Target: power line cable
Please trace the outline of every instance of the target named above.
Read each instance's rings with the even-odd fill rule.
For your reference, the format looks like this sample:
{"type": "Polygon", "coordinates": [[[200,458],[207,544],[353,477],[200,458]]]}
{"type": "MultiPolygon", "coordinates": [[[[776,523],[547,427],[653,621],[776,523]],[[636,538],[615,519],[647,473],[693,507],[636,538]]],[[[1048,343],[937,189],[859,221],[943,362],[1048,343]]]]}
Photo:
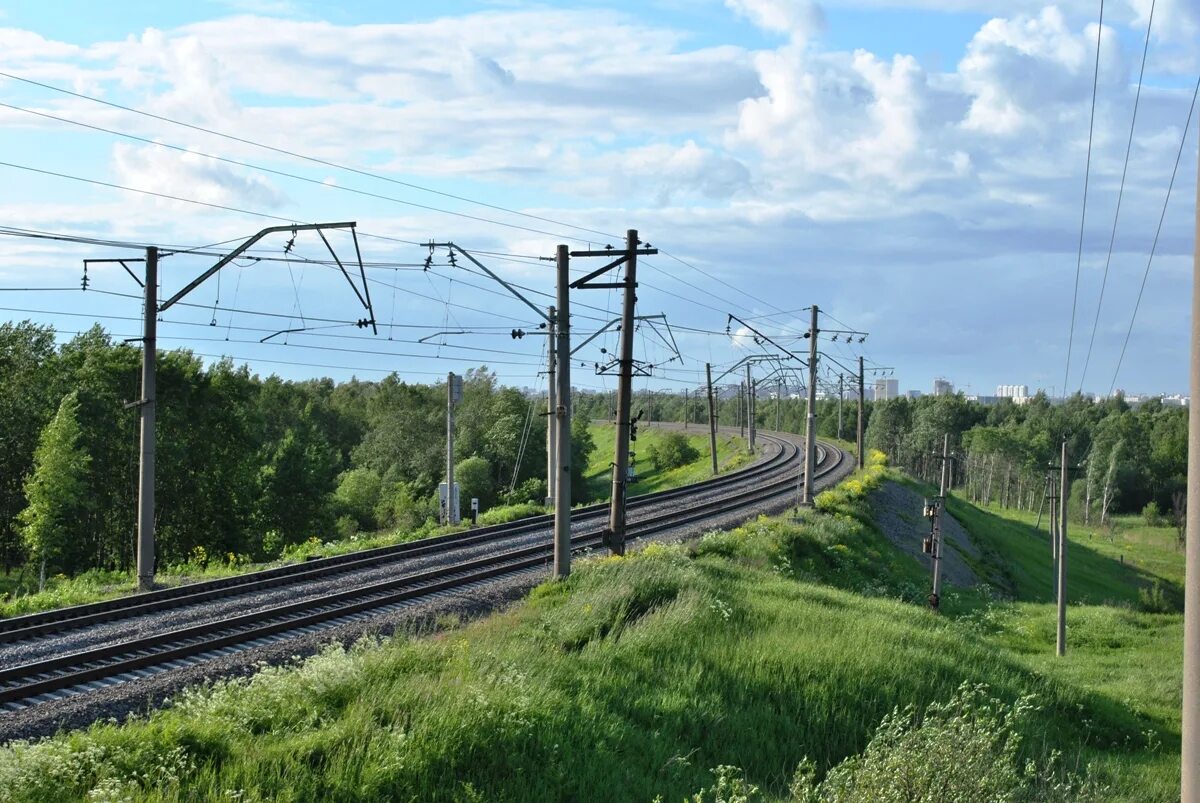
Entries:
{"type": "Polygon", "coordinates": [[[1173,188],[1193,117],[1200,89],[1200,78],[1198,78],[1193,94],[1187,118],[1160,216],[1133,311],[1109,389],[1109,396],[1113,393],[1140,306],[1160,237],[1173,188]]]}
{"type": "MultiPolygon", "coordinates": [[[[597,235],[614,240],[621,239],[616,235],[501,206],[377,174],[372,172],[307,155],[178,120],[62,88],[9,73],[0,71],[0,76],[106,106],[243,144],[263,149],[290,157],[386,182],[511,214],[597,235]]],[[[466,217],[485,222],[555,236],[561,236],[516,225],[477,217],[456,212],[425,207],[435,211],[466,217]]],[[[577,237],[565,237],[578,242],[586,242],[577,237]]]]}
{"type": "Polygon", "coordinates": [[[1100,6],[1091,107],[1088,136],[1087,157],[1085,168],[1085,177],[1077,258],[1077,266],[1075,278],[1071,318],[1063,386],[1064,398],[1067,394],[1068,383],[1078,299],[1078,294],[1082,262],[1082,254],[1085,229],[1088,188],[1090,177],[1090,165],[1093,141],[1095,112],[1097,93],[1100,55],[1103,25],[1104,0],[1100,0],[1100,6]]]}
{"type": "Polygon", "coordinates": [[[1093,349],[1102,307],[1115,241],[1130,158],[1146,64],[1156,1],[1152,0],[1149,14],[1136,94],[1133,109],[1113,223],[1096,311],[1084,364],[1079,383],[1079,391],[1082,392],[1093,349]]]}

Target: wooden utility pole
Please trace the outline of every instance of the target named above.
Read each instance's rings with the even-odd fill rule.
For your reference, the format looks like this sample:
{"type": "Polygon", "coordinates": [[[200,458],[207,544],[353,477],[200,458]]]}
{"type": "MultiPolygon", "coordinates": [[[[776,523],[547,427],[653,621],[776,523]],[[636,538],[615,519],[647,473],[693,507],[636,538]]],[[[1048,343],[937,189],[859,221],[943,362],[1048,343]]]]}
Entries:
{"type": "Polygon", "coordinates": [[[141,374],[142,394],[137,403],[139,408],[140,447],[136,561],[139,591],[153,590],[155,571],[155,464],[156,410],[156,324],[158,311],[157,290],[157,273],[158,251],[157,247],[148,247],[146,251],[144,282],[144,305],[142,370],[141,374]]]}
{"type": "Polygon", "coordinates": [[[1200,802],[1200,159],[1198,165],[1193,278],[1192,327],[1190,379],[1187,492],[1186,503],[1184,637],[1182,709],[1181,790],[1184,803],[1200,802]]]}
{"type": "Polygon", "coordinates": [[[860,470],[865,467],[864,430],[864,403],[865,391],[864,368],[864,359],[860,356],[858,360],[858,384],[857,433],[856,443],[857,447],[858,466],[860,470]]]}
{"type": "Polygon", "coordinates": [[[1057,586],[1057,625],[1056,654],[1064,657],[1066,650],[1066,609],[1067,587],[1067,550],[1068,542],[1067,533],[1069,490],[1068,447],[1065,437],[1061,449],[1061,466],[1059,504],[1058,559],[1057,586]]]}
{"type": "Polygon", "coordinates": [[[810,340],[808,374],[808,392],[803,489],[801,503],[810,506],[813,502],[813,479],[816,461],[815,423],[816,414],[815,410],[817,377],[818,327],[819,308],[815,303],[811,309],[811,326],[808,334],[810,340]]]}
{"type": "Polygon", "coordinates": [[[547,371],[548,378],[547,397],[547,494],[545,502],[546,506],[553,507],[556,503],[556,479],[558,473],[556,469],[557,449],[556,441],[557,435],[557,421],[556,416],[557,404],[556,361],[556,307],[550,306],[548,310],[547,371]]]}
{"type": "Polygon", "coordinates": [[[707,393],[709,421],[711,461],[712,471],[714,477],[718,472],[717,447],[717,421],[715,405],[712,382],[711,365],[706,362],[707,393]]]}
{"type": "Polygon", "coordinates": [[[561,579],[569,576],[571,560],[570,532],[571,528],[571,391],[570,378],[569,259],[568,245],[558,245],[556,256],[557,278],[557,311],[553,351],[557,361],[556,383],[557,381],[556,405],[553,415],[556,432],[555,446],[556,450],[555,467],[558,477],[555,484],[554,519],[554,576],[561,579]]]}

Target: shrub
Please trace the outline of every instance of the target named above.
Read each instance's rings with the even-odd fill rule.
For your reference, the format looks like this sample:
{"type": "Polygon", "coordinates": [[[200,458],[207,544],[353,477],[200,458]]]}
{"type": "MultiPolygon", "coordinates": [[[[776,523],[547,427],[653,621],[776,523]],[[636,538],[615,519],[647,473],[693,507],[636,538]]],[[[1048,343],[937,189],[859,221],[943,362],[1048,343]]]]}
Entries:
{"type": "Polygon", "coordinates": [[[439,512],[439,505],[436,496],[422,496],[413,484],[406,483],[395,483],[383,491],[375,511],[377,520],[381,526],[394,528],[401,531],[410,532],[418,529],[430,519],[436,520],[439,512]]]}
{"type": "Polygon", "coordinates": [[[496,501],[491,465],[487,459],[479,456],[473,456],[458,463],[455,469],[455,480],[460,489],[460,509],[464,515],[469,515],[471,498],[478,498],[481,512],[493,506],[496,501]]]}
{"type": "Polygon", "coordinates": [[[1152,500],[1145,505],[1141,512],[1142,517],[1147,525],[1155,527],[1161,526],[1165,523],[1163,515],[1157,503],[1152,500]]]}
{"type": "Polygon", "coordinates": [[[348,515],[338,517],[335,523],[335,528],[339,539],[344,540],[350,540],[359,532],[359,524],[355,517],[348,515]]]}
{"type": "Polygon", "coordinates": [[[650,444],[647,450],[649,459],[655,470],[664,471],[680,467],[688,464],[699,458],[700,453],[691,443],[688,437],[678,432],[666,432],[657,441],[650,444]]]}
{"type": "MultiPolygon", "coordinates": [[[[334,497],[338,513],[343,517],[350,516],[357,522],[357,529],[374,529],[377,525],[375,510],[379,503],[382,489],[382,481],[377,473],[368,468],[358,468],[346,472],[341,475],[334,497]]],[[[340,518],[336,528],[340,534],[345,530],[340,518]]]]}
{"type": "Polygon", "coordinates": [[[1031,696],[1022,697],[1010,705],[989,696],[986,686],[964,683],[947,702],[932,702],[920,717],[912,706],[895,710],[884,718],[864,752],[846,759],[817,784],[813,763],[806,759],[800,764],[791,787],[792,800],[808,803],[871,801],[882,803],[967,803],[980,800],[1029,801],[1100,801],[1106,792],[1089,777],[1066,775],[1056,767],[1056,756],[1053,752],[1040,763],[1020,760],[1021,733],[1035,707],[1031,696]]]}

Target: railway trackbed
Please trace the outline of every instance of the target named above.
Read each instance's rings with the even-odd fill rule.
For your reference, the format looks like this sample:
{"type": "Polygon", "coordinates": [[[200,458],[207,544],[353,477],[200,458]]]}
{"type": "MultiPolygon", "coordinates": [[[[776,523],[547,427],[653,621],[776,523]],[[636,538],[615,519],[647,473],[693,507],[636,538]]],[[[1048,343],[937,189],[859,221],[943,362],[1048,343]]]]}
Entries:
{"type": "MultiPolygon", "coordinates": [[[[553,558],[549,516],[540,517],[221,579],[0,621],[0,707],[11,712],[191,666],[220,657],[394,612],[420,601],[484,586],[497,578],[544,571],[553,558]]],[[[633,540],[696,527],[706,521],[766,506],[779,506],[796,494],[802,456],[796,442],[764,433],[770,455],[745,469],[689,486],[629,499],[629,538],[633,540]]],[[[573,510],[571,549],[577,553],[599,548],[608,507],[599,505],[573,510]]],[[[841,473],[848,458],[840,449],[819,443],[816,479],[841,473]]]]}

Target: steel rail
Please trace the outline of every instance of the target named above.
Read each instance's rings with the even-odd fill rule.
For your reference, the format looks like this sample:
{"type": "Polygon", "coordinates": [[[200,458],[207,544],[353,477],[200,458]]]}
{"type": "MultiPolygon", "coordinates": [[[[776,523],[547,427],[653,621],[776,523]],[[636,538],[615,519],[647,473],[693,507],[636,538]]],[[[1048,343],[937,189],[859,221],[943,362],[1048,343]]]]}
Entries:
{"type": "MultiPolygon", "coordinates": [[[[0,644],[11,643],[47,634],[117,619],[191,605],[199,602],[299,583],[415,557],[441,553],[535,532],[552,525],[552,516],[540,515],[507,523],[420,539],[400,544],[370,549],[212,580],[14,617],[0,620],[0,644]]],[[[629,508],[638,509],[705,490],[740,483],[774,471],[784,455],[778,441],[776,452],[766,459],[734,472],[678,488],[630,497],[629,508]]],[[[573,510],[574,523],[584,524],[605,518],[609,512],[607,502],[573,510]]]]}
{"type": "MultiPolygon", "coordinates": [[[[0,704],[8,704],[83,685],[82,693],[100,681],[283,633],[499,577],[544,566],[552,557],[552,544],[536,544],[451,565],[442,566],[366,586],[246,614],[221,621],[197,625],[0,670],[0,704]]],[[[795,476],[785,475],[771,482],[701,502],[683,511],[669,511],[632,524],[632,537],[640,537],[675,528],[795,491],[795,476]]],[[[831,464],[824,448],[816,477],[830,474],[842,464],[846,455],[839,449],[832,450],[837,457],[831,464]]],[[[572,537],[572,551],[584,551],[601,543],[599,532],[572,537]]],[[[781,466],[785,468],[799,458],[799,448],[787,442],[780,451],[788,456],[781,466]]]]}

